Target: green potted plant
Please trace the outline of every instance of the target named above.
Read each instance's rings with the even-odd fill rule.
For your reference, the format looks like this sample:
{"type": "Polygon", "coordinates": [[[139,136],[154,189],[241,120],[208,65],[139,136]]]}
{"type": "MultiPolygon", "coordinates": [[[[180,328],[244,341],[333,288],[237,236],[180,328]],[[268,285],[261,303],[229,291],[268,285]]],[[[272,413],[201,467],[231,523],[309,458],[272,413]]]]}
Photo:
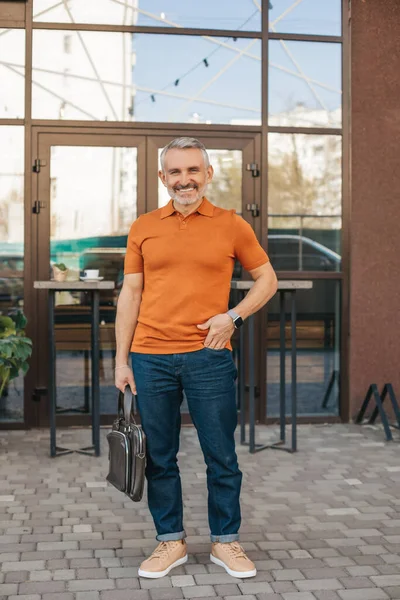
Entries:
{"type": "Polygon", "coordinates": [[[26,316],[19,310],[17,309],[10,312],[8,316],[0,315],[0,397],[2,397],[5,390],[11,380],[17,377],[21,371],[25,375],[29,368],[28,359],[32,353],[32,341],[25,336],[25,328],[27,321],[26,316]]]}
{"type": "Polygon", "coordinates": [[[68,269],[64,263],[55,263],[53,266],[53,277],[55,281],[65,281],[68,273],[68,269]]]}

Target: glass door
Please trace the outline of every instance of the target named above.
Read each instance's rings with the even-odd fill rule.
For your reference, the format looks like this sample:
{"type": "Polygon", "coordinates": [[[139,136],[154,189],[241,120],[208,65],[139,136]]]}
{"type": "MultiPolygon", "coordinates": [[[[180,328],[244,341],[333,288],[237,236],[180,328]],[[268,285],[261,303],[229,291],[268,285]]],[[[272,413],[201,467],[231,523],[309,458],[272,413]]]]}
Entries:
{"type": "MultiPolygon", "coordinates": [[[[100,411],[104,422],[110,421],[116,413],[116,391],[114,386],[115,324],[116,305],[123,278],[123,265],[128,231],[132,222],[145,210],[145,138],[126,135],[78,134],[43,134],[38,135],[38,153],[40,164],[37,182],[39,205],[34,206],[38,237],[38,279],[48,280],[57,271],[66,269],[66,280],[79,280],[87,270],[93,270],[95,275],[115,282],[115,290],[100,293],[100,411]]],[[[57,416],[60,425],[87,424],[90,418],[90,297],[86,293],[65,291],[56,294],[55,324],[56,354],[57,416]]],[[[41,290],[37,295],[37,309],[39,328],[36,339],[40,350],[37,372],[37,390],[43,397],[40,401],[40,424],[47,422],[47,359],[47,308],[44,301],[46,295],[41,290]]]]}

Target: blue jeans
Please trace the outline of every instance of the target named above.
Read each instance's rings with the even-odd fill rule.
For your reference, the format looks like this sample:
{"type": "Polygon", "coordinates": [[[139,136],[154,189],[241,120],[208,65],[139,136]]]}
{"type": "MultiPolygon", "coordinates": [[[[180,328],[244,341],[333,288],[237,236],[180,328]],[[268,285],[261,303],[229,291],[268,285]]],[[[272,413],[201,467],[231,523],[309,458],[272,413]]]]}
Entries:
{"type": "Polygon", "coordinates": [[[142,425],[147,437],[147,463],[146,476],[148,484],[148,502],[157,532],[157,540],[164,541],[178,540],[186,537],[183,524],[183,510],[181,481],[177,460],[181,423],[180,406],[185,392],[191,417],[197,431],[207,469],[208,505],[209,524],[212,542],[231,542],[239,539],[239,530],[241,519],[239,499],[242,477],[235,450],[234,432],[237,424],[235,393],[236,368],[229,350],[213,350],[205,348],[198,351],[176,354],[151,354],[131,353],[132,365],[137,388],[137,399],[142,425]]]}

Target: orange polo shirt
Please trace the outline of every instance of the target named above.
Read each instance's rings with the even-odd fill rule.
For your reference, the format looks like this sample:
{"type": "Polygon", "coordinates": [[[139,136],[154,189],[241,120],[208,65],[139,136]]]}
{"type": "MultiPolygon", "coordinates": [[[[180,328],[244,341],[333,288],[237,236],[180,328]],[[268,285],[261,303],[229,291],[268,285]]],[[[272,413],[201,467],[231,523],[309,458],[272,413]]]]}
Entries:
{"type": "MultiPolygon", "coordinates": [[[[213,316],[227,311],[231,279],[236,258],[248,272],[268,262],[268,256],[260,245],[251,226],[232,210],[227,210],[214,206],[205,197],[202,203],[195,212],[185,217],[174,209],[172,200],[164,207],[141,216],[132,224],[128,237],[124,274],[144,273],[144,285],[138,320],[131,348],[133,352],[155,354],[171,354],[202,350],[208,330],[202,331],[196,327],[213,316]]],[[[229,342],[226,347],[232,349],[229,342]]]]}

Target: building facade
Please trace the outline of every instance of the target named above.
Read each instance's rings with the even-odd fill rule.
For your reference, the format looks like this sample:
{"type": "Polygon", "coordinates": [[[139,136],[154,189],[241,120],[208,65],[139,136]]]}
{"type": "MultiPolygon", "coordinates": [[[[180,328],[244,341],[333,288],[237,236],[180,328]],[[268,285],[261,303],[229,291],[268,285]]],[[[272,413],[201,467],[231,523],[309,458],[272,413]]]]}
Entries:
{"type": "MultiPolygon", "coordinates": [[[[358,99],[365,83],[360,52],[372,52],[365,38],[375,21],[389,23],[400,16],[395,0],[391,0],[376,14],[371,2],[339,0],[225,0],[197,2],[154,0],[1,0],[0,7],[0,287],[2,315],[18,308],[28,317],[27,333],[34,343],[28,374],[9,383],[0,399],[0,428],[44,426],[48,423],[47,380],[47,313],[45,292],[33,290],[33,281],[50,278],[53,264],[64,262],[70,279],[77,279],[86,268],[100,268],[100,275],[116,282],[116,290],[101,299],[101,422],[110,423],[115,412],[115,389],[113,385],[115,308],[122,281],[126,237],[131,223],[141,214],[169,201],[157,179],[160,149],[174,136],[195,135],[207,145],[216,175],[207,193],[212,202],[235,210],[252,225],[281,279],[312,279],[314,289],[298,293],[298,366],[297,387],[301,420],[348,421],[356,412],[367,384],[394,377],[386,353],[384,367],[379,354],[370,353],[371,371],[365,374],[360,348],[367,353],[365,320],[377,307],[366,288],[362,259],[369,248],[359,218],[362,207],[359,192],[366,184],[359,165],[368,163],[365,130],[366,104],[358,99]],[[361,139],[356,149],[351,143],[357,133],[361,139]],[[357,83],[351,81],[351,63],[357,83]]],[[[60,425],[89,423],[90,317],[86,294],[59,293],[56,302],[57,392],[60,425]]],[[[279,358],[278,299],[257,316],[256,363],[259,422],[272,422],[278,414],[279,358]]],[[[376,62],[376,76],[395,104],[395,95],[382,74],[392,67],[376,62]]],[[[369,240],[373,235],[374,212],[364,213],[370,220],[369,240]]],[[[237,264],[234,278],[248,277],[237,264]]],[[[377,259],[374,269],[389,275],[377,259]]],[[[375,289],[372,298],[382,301],[375,289]]],[[[375,188],[370,180],[367,192],[375,188]]]]}

